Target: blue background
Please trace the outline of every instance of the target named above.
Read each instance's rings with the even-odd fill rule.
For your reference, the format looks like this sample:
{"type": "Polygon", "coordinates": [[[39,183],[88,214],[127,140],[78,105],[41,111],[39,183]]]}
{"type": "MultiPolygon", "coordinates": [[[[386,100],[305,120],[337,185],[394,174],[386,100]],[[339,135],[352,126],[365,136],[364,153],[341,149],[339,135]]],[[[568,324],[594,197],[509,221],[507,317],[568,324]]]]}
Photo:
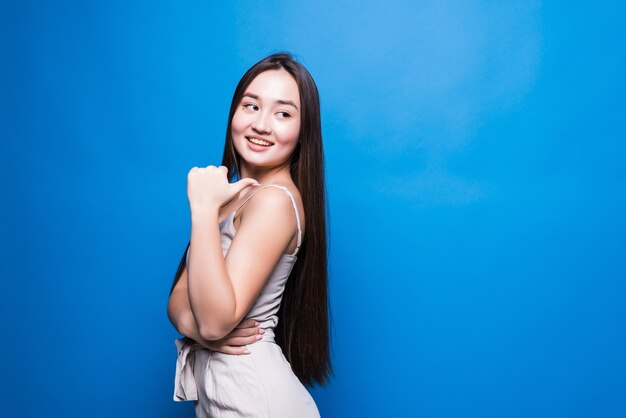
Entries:
{"type": "Polygon", "coordinates": [[[176,334],[165,317],[169,286],[190,232],[185,175],[192,166],[220,163],[229,104],[237,81],[249,66],[273,51],[289,50],[307,66],[320,88],[327,169],[330,245],[330,290],[333,320],[333,361],[336,375],[328,386],[311,391],[324,417],[626,417],[626,126],[626,7],[624,2],[457,1],[315,2],[126,2],[21,1],[1,4],[0,27],[2,47],[1,80],[2,267],[0,416],[131,417],[192,416],[192,404],[172,402],[176,334]]]}

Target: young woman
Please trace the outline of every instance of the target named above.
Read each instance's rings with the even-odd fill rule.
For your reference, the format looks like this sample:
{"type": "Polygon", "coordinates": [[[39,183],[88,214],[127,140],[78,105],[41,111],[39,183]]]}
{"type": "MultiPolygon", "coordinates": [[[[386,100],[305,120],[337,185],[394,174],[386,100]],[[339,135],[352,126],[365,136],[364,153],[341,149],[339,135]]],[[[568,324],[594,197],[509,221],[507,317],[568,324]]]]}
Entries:
{"type": "Polygon", "coordinates": [[[313,400],[303,385],[324,384],[331,373],[329,350],[324,170],[318,89],[308,71],[287,53],[272,54],[257,63],[244,74],[235,91],[231,105],[221,167],[192,168],[188,175],[187,191],[191,212],[191,240],[180,262],[168,304],[168,315],[173,325],[185,338],[176,341],[178,353],[174,400],[195,400],[197,417],[318,417],[319,413],[313,400]]]}

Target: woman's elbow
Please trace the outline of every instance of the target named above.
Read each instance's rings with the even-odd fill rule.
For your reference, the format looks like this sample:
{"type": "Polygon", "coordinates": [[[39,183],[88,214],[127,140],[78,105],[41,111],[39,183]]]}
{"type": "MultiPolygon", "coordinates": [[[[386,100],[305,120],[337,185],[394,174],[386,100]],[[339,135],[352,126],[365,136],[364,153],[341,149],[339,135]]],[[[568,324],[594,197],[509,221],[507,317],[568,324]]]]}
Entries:
{"type": "Polygon", "coordinates": [[[221,339],[227,335],[230,331],[222,327],[218,326],[214,324],[199,324],[199,328],[198,330],[201,337],[206,340],[212,341],[221,339]]]}
{"type": "Polygon", "coordinates": [[[170,300],[168,303],[167,310],[167,315],[170,322],[176,329],[178,329],[179,317],[178,319],[179,314],[179,310],[175,308],[170,300]]]}
{"type": "Polygon", "coordinates": [[[232,314],[220,315],[213,311],[211,314],[201,315],[196,316],[196,319],[199,333],[201,337],[207,340],[217,340],[221,339],[230,333],[234,329],[238,322],[234,319],[232,314]]]}

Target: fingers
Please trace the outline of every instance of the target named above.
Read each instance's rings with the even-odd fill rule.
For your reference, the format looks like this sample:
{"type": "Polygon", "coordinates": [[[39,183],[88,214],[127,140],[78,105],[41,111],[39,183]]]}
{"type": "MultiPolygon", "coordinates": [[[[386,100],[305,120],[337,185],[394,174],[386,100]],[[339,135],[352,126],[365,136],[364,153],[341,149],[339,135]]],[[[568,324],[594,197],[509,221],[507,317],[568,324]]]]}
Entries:
{"type": "Polygon", "coordinates": [[[192,213],[206,212],[206,207],[221,207],[230,201],[245,188],[254,185],[258,185],[257,180],[250,178],[245,178],[233,183],[229,183],[228,174],[228,168],[225,166],[216,166],[210,165],[204,168],[192,167],[187,175],[187,193],[192,213]]]}
{"type": "Polygon", "coordinates": [[[195,173],[196,171],[200,170],[200,168],[196,166],[192,167],[189,171],[187,175],[188,179],[189,179],[191,175],[195,173]]]}
{"type": "Polygon", "coordinates": [[[245,178],[231,184],[231,189],[233,190],[233,194],[239,193],[242,190],[247,187],[260,184],[254,179],[250,178],[245,178]]]}
{"type": "Polygon", "coordinates": [[[213,351],[231,355],[246,355],[250,353],[246,346],[261,340],[265,331],[259,327],[258,321],[250,320],[242,320],[238,326],[225,337],[219,340],[211,341],[203,341],[202,345],[213,351]]]}
{"type": "Polygon", "coordinates": [[[211,344],[208,348],[213,351],[231,355],[245,355],[251,352],[244,346],[217,345],[211,344]]]}
{"type": "MultiPolygon", "coordinates": [[[[231,185],[236,186],[236,191],[238,192],[244,188],[253,185],[257,185],[259,184],[255,179],[251,178],[244,178],[231,185]]],[[[228,173],[228,167],[221,165],[219,166],[209,165],[201,169],[197,166],[192,167],[189,171],[189,173],[200,170],[217,170],[221,172],[225,175],[229,174],[228,173]]]]}
{"type": "MultiPolygon", "coordinates": [[[[228,168],[225,166],[219,166],[209,165],[207,166],[202,168],[202,170],[211,169],[216,169],[221,171],[225,173],[226,175],[228,172],[228,168]]],[[[190,172],[198,170],[201,170],[201,168],[197,166],[195,166],[190,169],[190,172]]]]}
{"type": "Polygon", "coordinates": [[[250,353],[250,352],[245,346],[243,347],[237,347],[224,345],[224,346],[219,347],[219,349],[213,351],[218,351],[222,353],[233,355],[246,355],[250,353]]]}
{"type": "Polygon", "coordinates": [[[235,329],[242,328],[252,328],[260,326],[258,325],[260,324],[256,321],[252,319],[243,319],[235,328],[235,329]]]}
{"type": "Polygon", "coordinates": [[[253,327],[251,328],[237,328],[232,331],[226,337],[226,338],[235,337],[245,337],[254,335],[263,334],[265,331],[257,327],[253,327]]]}
{"type": "MultiPolygon", "coordinates": [[[[228,337],[220,340],[214,341],[203,341],[202,345],[209,349],[213,351],[231,355],[243,355],[251,353],[244,344],[254,342],[257,340],[246,342],[246,338],[242,340],[242,344],[227,343],[228,337]]],[[[247,340],[251,339],[248,336],[247,340]]]]}
{"type": "Polygon", "coordinates": [[[259,334],[249,336],[241,337],[230,337],[224,339],[224,344],[232,346],[242,346],[252,344],[260,340],[263,336],[259,334]]]}

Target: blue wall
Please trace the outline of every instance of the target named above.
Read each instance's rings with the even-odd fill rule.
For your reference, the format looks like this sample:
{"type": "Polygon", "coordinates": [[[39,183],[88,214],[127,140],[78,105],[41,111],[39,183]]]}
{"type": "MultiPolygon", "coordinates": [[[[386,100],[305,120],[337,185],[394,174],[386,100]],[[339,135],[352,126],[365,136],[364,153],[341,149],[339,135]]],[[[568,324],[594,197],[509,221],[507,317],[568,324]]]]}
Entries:
{"type": "Polygon", "coordinates": [[[626,48],[624,2],[389,1],[367,6],[360,2],[238,2],[217,6],[205,1],[175,2],[35,2],[21,1],[2,5],[1,125],[2,217],[2,330],[0,406],[2,416],[129,417],[193,416],[192,405],[172,402],[176,334],[166,319],[166,303],[172,276],[188,238],[189,218],[184,185],[189,167],[219,163],[231,94],[241,74],[257,60],[277,50],[291,50],[311,71],[321,92],[328,183],[334,378],[329,386],[312,391],[324,417],[626,417],[626,126],[626,48]]]}

